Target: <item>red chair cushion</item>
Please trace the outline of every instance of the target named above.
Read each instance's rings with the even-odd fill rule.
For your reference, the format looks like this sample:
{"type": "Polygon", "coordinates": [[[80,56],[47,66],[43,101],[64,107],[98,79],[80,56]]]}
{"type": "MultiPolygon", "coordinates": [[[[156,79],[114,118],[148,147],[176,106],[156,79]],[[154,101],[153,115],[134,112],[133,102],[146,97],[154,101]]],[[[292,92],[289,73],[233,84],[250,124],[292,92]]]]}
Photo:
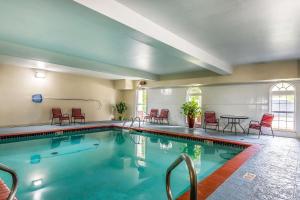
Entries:
{"type": "Polygon", "coordinates": [[[249,125],[250,130],[251,129],[255,129],[259,130],[261,127],[261,125],[256,123],[253,123],[249,125]]]}
{"type": "Polygon", "coordinates": [[[85,119],[85,116],[81,115],[83,116],[73,116],[74,119],[85,119]]]}
{"type": "Polygon", "coordinates": [[[69,116],[61,116],[60,119],[63,120],[69,120],[69,116]]]}

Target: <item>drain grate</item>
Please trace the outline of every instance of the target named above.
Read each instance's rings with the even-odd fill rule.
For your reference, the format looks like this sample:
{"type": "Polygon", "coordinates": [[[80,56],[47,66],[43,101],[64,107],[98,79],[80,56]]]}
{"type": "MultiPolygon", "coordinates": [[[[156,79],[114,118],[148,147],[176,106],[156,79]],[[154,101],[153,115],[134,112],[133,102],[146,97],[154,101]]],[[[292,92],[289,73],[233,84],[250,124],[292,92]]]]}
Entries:
{"type": "Polygon", "coordinates": [[[55,155],[59,154],[57,153],[59,152],[53,152],[50,154],[55,155]]]}
{"type": "Polygon", "coordinates": [[[253,181],[256,177],[256,175],[252,173],[248,172],[246,172],[243,176],[243,178],[247,180],[248,181],[253,181]]]}

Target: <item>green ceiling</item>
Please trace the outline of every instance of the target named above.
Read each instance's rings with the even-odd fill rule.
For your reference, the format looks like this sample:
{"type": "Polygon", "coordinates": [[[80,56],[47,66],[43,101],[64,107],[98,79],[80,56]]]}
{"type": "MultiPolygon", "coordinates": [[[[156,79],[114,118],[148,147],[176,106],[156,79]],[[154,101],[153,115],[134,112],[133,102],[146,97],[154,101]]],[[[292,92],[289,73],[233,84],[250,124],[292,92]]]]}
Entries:
{"type": "Polygon", "coordinates": [[[184,73],[205,70],[197,64],[194,64],[195,58],[191,58],[190,56],[134,30],[109,18],[87,8],[70,0],[0,0],[0,54],[5,55],[43,61],[56,64],[69,66],[77,68],[137,77],[156,80],[162,75],[184,73]]]}

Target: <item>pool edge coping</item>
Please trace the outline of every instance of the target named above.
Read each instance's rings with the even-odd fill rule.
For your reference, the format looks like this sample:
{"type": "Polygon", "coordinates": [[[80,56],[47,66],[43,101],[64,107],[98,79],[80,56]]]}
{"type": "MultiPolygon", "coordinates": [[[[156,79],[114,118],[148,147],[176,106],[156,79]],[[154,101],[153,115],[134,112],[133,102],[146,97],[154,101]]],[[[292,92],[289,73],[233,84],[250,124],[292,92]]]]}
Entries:
{"type": "MultiPolygon", "coordinates": [[[[10,138],[11,137],[40,135],[57,134],[63,134],[66,132],[75,131],[79,131],[95,129],[100,128],[119,128],[130,129],[138,131],[144,131],[156,134],[168,136],[173,137],[190,139],[197,140],[207,140],[219,143],[228,143],[233,145],[242,146],[246,148],[234,157],[228,161],[218,169],[197,184],[198,190],[198,199],[205,199],[208,197],[221,185],[239,168],[249,159],[257,153],[261,149],[261,145],[257,144],[252,144],[244,142],[237,141],[226,139],[211,137],[207,136],[195,135],[191,133],[181,133],[161,130],[149,128],[137,128],[123,127],[119,125],[111,124],[105,125],[98,125],[79,127],[72,127],[47,130],[28,131],[8,133],[4,134],[0,134],[0,139],[10,138]]],[[[176,199],[181,200],[189,200],[189,190],[176,199]]],[[[1,181],[0,185],[2,185],[1,181]]]]}

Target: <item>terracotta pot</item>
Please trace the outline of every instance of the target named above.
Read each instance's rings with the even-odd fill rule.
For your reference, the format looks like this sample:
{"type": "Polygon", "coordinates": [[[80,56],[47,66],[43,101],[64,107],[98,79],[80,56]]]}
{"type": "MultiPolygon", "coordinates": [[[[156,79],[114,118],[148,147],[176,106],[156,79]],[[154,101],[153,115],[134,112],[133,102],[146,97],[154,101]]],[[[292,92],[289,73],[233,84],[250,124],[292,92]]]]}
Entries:
{"type": "Polygon", "coordinates": [[[187,117],[188,125],[189,128],[194,128],[195,120],[195,118],[190,116],[187,117]]]}

